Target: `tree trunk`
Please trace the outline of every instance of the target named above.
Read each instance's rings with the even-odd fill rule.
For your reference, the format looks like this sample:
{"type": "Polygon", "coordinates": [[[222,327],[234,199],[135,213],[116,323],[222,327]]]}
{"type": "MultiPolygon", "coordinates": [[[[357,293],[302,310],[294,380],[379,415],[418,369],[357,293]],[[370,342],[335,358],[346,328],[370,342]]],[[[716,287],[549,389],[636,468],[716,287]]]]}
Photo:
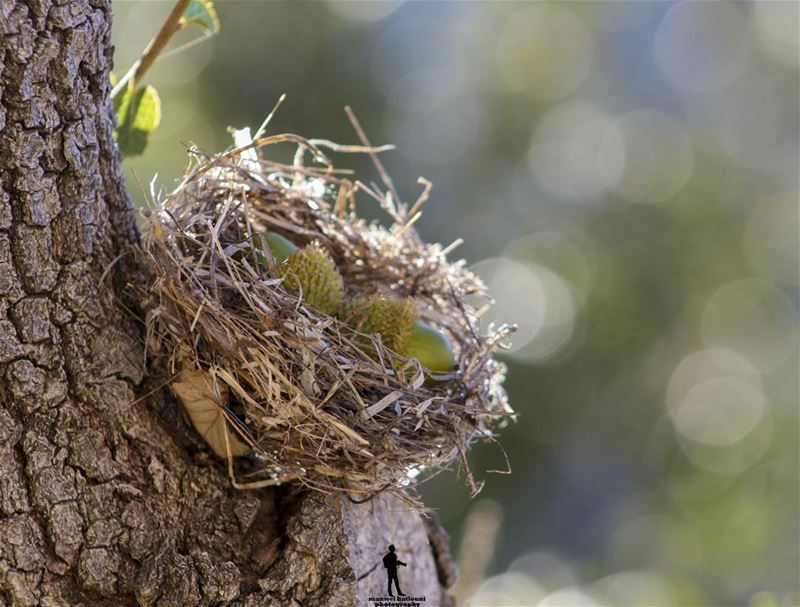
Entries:
{"type": "Polygon", "coordinates": [[[391,542],[410,566],[400,571],[405,593],[427,596],[427,607],[447,602],[443,586],[451,581],[446,544],[437,525],[384,496],[357,506],[344,496],[297,492],[293,487],[256,491],[233,490],[220,462],[178,435],[165,412],[174,411],[175,403],[147,369],[141,326],[123,295],[124,284],[140,276],[126,250],[137,238],[131,203],[124,189],[119,154],[112,139],[113,117],[109,94],[111,12],[107,0],[0,0],[0,605],[28,606],[39,605],[367,605],[367,598],[385,592],[385,574],[379,560],[391,542]]]}

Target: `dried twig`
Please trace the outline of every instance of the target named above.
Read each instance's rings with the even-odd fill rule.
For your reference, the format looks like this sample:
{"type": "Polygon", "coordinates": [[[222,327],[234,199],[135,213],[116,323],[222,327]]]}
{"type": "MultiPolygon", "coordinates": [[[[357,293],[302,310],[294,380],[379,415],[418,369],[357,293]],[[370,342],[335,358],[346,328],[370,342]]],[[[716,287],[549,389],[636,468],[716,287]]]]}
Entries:
{"type": "Polygon", "coordinates": [[[160,29],[145,49],[140,57],[112,89],[111,98],[115,98],[131,81],[135,85],[141,81],[145,74],[153,64],[171,38],[180,28],[180,20],[191,0],[178,0],[160,29]]]}

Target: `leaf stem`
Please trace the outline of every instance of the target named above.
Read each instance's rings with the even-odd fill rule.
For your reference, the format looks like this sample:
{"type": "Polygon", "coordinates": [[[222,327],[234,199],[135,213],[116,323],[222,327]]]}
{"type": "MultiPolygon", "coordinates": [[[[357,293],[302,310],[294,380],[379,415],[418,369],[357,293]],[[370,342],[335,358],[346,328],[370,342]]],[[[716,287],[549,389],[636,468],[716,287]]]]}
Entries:
{"type": "Polygon", "coordinates": [[[160,29],[144,50],[139,58],[113,88],[111,92],[111,99],[115,98],[131,80],[134,84],[142,79],[171,38],[180,28],[180,20],[191,0],[178,0],[160,29]]]}

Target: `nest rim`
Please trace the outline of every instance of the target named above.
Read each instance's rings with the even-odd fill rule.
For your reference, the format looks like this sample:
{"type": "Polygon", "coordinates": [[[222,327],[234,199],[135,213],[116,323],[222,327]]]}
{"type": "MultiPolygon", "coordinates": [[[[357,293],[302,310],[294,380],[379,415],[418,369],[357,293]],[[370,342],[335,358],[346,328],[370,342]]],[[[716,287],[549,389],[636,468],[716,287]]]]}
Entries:
{"type": "Polygon", "coordinates": [[[164,361],[173,376],[188,368],[211,375],[217,392],[221,385],[244,406],[244,416],[219,401],[224,420],[264,466],[255,476],[259,485],[296,481],[312,489],[371,495],[385,491],[401,494],[457,462],[473,494],[481,489],[471,471],[465,454],[476,439],[496,442],[494,429],[514,416],[502,387],[506,366],[492,358],[514,328],[502,325],[480,335],[477,328],[479,312],[466,300],[485,296],[485,285],[459,262],[451,263],[445,257],[453,248],[424,243],[414,227],[431,186],[423,180],[424,191],[412,206],[402,204],[390,179],[385,192],[335,168],[321,148],[336,152],[369,154],[374,160],[381,148],[346,146],[285,134],[262,138],[214,156],[191,149],[192,165],[178,187],[146,213],[139,253],[154,277],[141,295],[145,302],[148,353],[164,361]],[[274,265],[265,271],[232,256],[248,234],[269,230],[302,245],[314,242],[326,249],[342,273],[349,297],[376,291],[414,299],[419,320],[439,328],[454,344],[458,369],[449,373],[427,373],[416,359],[405,358],[383,346],[379,335],[361,334],[336,317],[312,309],[299,297],[283,289],[274,265]],[[354,210],[357,192],[376,200],[392,222],[387,226],[360,218],[354,210]],[[264,158],[263,150],[283,142],[298,146],[291,166],[264,158]],[[313,165],[305,165],[305,155],[310,153],[313,165]]]}

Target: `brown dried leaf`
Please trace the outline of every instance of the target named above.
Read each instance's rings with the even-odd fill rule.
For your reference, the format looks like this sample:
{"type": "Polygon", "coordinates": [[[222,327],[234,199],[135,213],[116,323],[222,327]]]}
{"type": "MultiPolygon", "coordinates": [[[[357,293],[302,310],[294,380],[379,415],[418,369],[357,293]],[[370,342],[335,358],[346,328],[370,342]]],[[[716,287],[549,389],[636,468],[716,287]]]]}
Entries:
{"type": "Polygon", "coordinates": [[[218,383],[220,395],[215,394],[211,378],[207,373],[191,368],[185,368],[180,373],[177,381],[173,382],[172,389],[180,399],[196,431],[202,436],[217,455],[225,458],[243,455],[248,449],[229,428],[222,403],[227,402],[228,394],[227,386],[218,383]]]}

